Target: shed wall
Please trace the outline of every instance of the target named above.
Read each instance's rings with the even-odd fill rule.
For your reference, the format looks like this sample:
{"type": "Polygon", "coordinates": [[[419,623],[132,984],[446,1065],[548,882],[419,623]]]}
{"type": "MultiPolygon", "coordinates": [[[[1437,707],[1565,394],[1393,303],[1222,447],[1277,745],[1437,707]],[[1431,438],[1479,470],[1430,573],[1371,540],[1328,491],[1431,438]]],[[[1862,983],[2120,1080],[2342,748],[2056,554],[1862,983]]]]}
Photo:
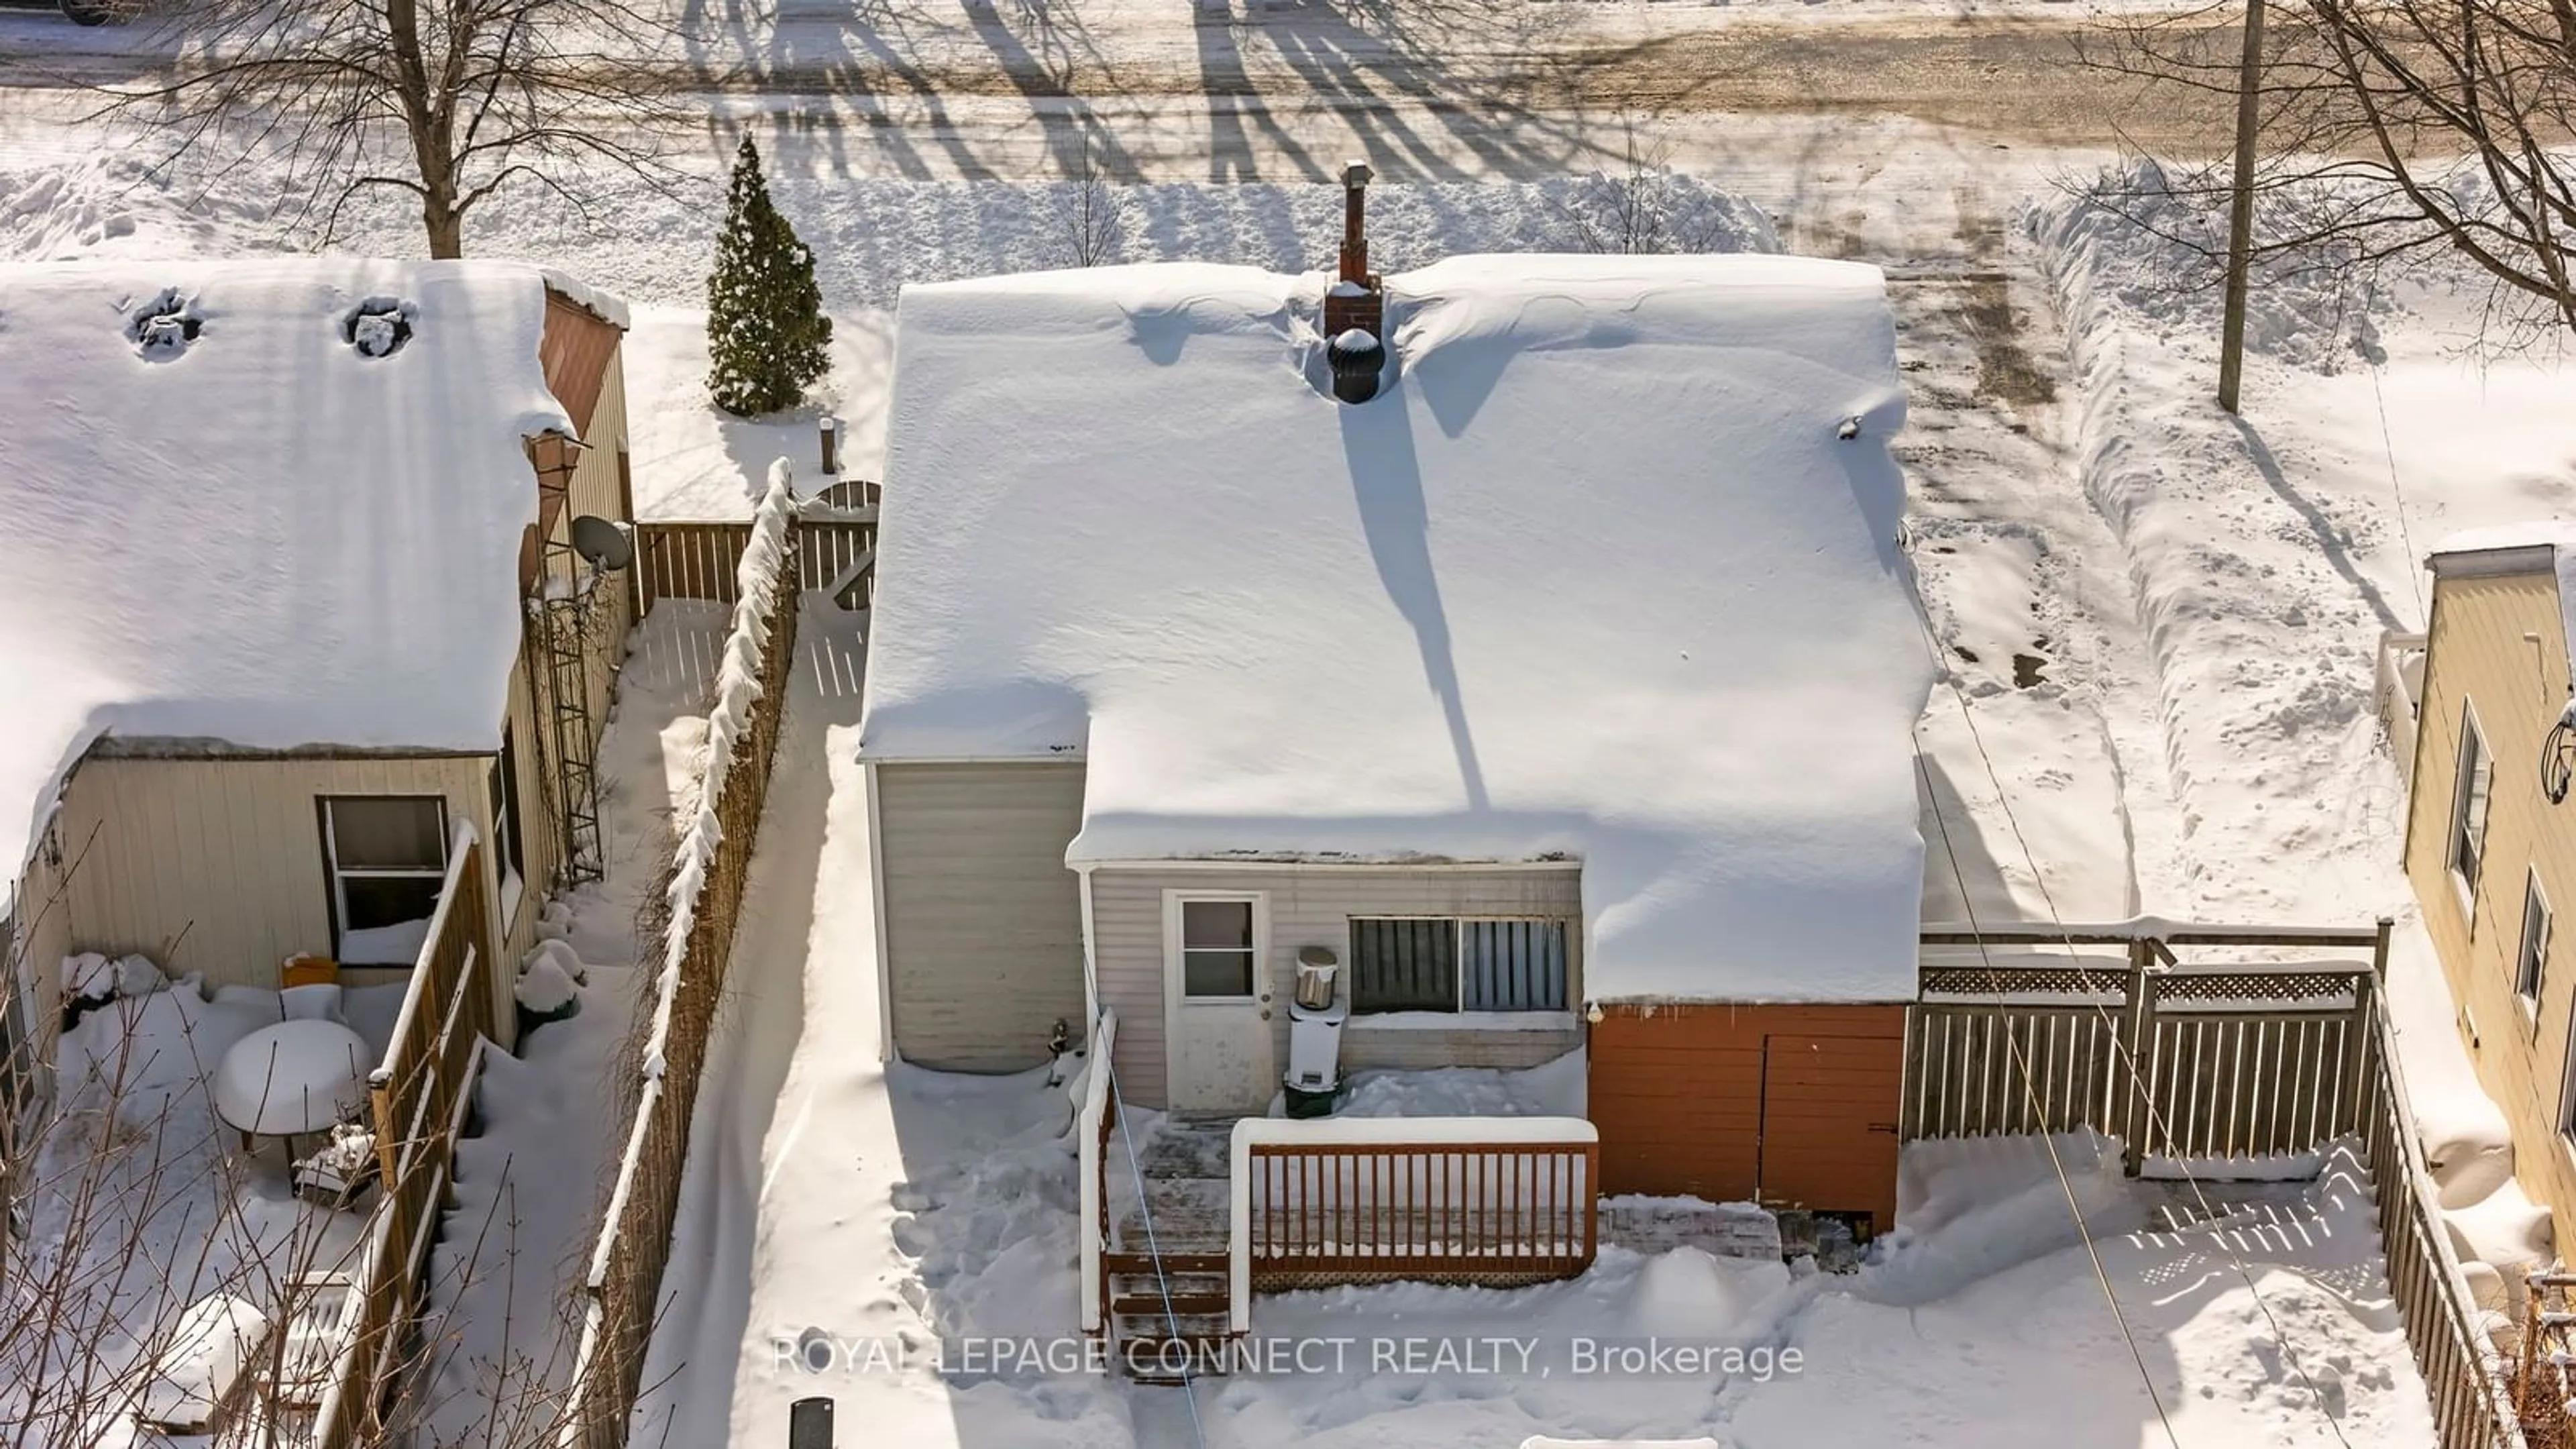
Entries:
{"type": "Polygon", "coordinates": [[[1079,1040],[1086,1019],[1079,880],[1064,863],[1065,850],[1080,826],[1084,772],[1079,762],[1008,762],[983,764],[884,763],[873,767],[877,867],[882,873],[885,961],[894,1047],[906,1061],[947,1070],[1012,1072],[1044,1062],[1052,1025],[1061,1018],[1079,1040]]]}
{"type": "MultiPolygon", "coordinates": [[[[1545,868],[1431,868],[1373,865],[1207,869],[1117,865],[1097,867],[1092,878],[1093,941],[1102,1001],[1119,1015],[1116,1067],[1122,1095],[1143,1105],[1160,1107],[1168,1100],[1163,903],[1166,890],[1259,892],[1267,896],[1270,925],[1268,977],[1274,988],[1274,1057],[1284,1068],[1294,964],[1300,947],[1322,944],[1349,961],[1351,917],[1521,915],[1562,917],[1579,924],[1570,933],[1569,1002],[1582,1000],[1580,867],[1568,864],[1545,868]]],[[[1545,1029],[1391,1027],[1354,1016],[1344,1030],[1341,1059],[1344,1070],[1448,1066],[1523,1068],[1552,1060],[1581,1045],[1581,1031],[1572,1012],[1545,1029]]]]}
{"type": "Polygon", "coordinates": [[[60,829],[68,857],[79,859],[69,884],[71,933],[78,949],[145,953],[172,973],[203,972],[209,985],[275,986],[280,963],[297,952],[330,953],[333,942],[317,800],[333,795],[432,795],[444,798],[450,821],[462,818],[489,832],[484,802],[491,756],[333,759],[207,759],[94,757],[81,764],[66,791],[60,829]]]}
{"type": "Polygon", "coordinates": [[[1899,1005],[1612,1005],[1590,1032],[1588,1111],[1601,1136],[1604,1193],[1680,1196],[1871,1213],[1879,1231],[1895,1222],[1905,1006],[1899,1005]]]}

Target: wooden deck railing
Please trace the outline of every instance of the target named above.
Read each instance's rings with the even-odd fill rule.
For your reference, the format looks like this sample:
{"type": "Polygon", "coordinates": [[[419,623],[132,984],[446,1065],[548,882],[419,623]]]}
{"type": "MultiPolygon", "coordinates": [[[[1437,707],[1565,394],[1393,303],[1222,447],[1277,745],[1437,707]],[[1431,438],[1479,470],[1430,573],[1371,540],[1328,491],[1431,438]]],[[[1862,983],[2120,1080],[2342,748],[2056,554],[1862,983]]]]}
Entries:
{"type": "Polygon", "coordinates": [[[2360,1130],[2364,1073],[2376,1015],[2376,982],[2386,960],[2386,927],[2344,931],[2169,928],[2160,936],[2083,927],[1926,928],[1926,946],[1954,946],[1977,939],[2015,954],[1924,967],[1921,1000],[1910,1010],[1899,1128],[1904,1139],[2096,1130],[2122,1140],[2132,1175],[2149,1159],[2250,1158],[2311,1151],[2360,1130]],[[2367,961],[2187,964],[2175,960],[2174,947],[2256,947],[2369,951],[2367,961]],[[2119,956],[2074,954],[2112,944],[2123,948],[2119,956]],[[2067,954],[2032,957],[2031,946],[2059,948],[2067,954]]]}
{"type": "Polygon", "coordinates": [[[357,1282],[363,1305],[317,1414],[314,1449],[351,1449],[380,1442],[386,1429],[379,1417],[406,1359],[405,1338],[419,1308],[421,1275],[444,1208],[456,1141],[465,1121],[482,1044],[493,1028],[492,985],[479,967],[488,914],[481,848],[471,827],[460,822],[452,843],[447,874],[384,1058],[368,1079],[381,1182],[357,1282]]]}
{"type": "Polygon", "coordinates": [[[1115,1244],[1108,1181],[1109,1146],[1117,1127],[1117,1099],[1111,1063],[1117,1028],[1115,1012],[1103,1009],[1086,1052],[1085,1092],[1078,1123],[1080,1182],[1080,1312],[1084,1333],[1103,1336],[1108,1330],[1108,1252],[1115,1244]]]}
{"type": "Polygon", "coordinates": [[[2318,1150],[2356,1139],[2371,1177],[2389,1289],[2429,1395],[2440,1449],[2519,1449],[2523,1442],[2445,1225],[2435,1206],[2381,995],[2390,925],[2367,930],[2011,926],[1926,928],[1925,945],[1999,948],[2124,946],[2124,957],[1989,960],[1924,968],[1924,998],[1910,1013],[1901,1131],[1905,1139],[2094,1130],[2123,1139],[2131,1173],[2147,1159],[2241,1159],[2318,1150]],[[2319,949],[2368,947],[2371,963],[2191,966],[2176,961],[2173,947],[2242,945],[2319,949]]]}
{"type": "Polygon", "coordinates": [[[1335,1118],[1310,1121],[1247,1119],[1236,1124],[1233,1146],[1234,1312],[1243,1315],[1253,1291],[1336,1282],[1408,1280],[1485,1284],[1526,1283],[1579,1275],[1591,1266],[1597,1251],[1598,1137],[1591,1123],[1574,1118],[1335,1118]]]}

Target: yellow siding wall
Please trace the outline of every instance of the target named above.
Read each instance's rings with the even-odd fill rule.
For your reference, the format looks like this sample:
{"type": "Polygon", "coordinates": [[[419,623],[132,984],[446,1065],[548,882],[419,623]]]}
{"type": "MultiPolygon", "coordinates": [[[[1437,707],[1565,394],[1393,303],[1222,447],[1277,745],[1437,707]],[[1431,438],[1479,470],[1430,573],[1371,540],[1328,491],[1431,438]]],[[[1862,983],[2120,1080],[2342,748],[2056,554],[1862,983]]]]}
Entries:
{"type": "Polygon", "coordinates": [[[2576,824],[2576,796],[2554,807],[2540,793],[2538,771],[2545,736],[2568,702],[2569,665],[2554,578],[2540,573],[2436,580],[2405,862],[2482,1082],[2513,1123],[2517,1175],[2530,1197],[2553,1205],[2559,1242],[2576,1242],[2576,1157],[2555,1128],[2576,991],[2576,824]],[[2493,763],[2485,852],[2473,900],[2466,900],[2458,877],[2448,866],[2463,712],[2472,708],[2493,763]],[[2534,870],[2557,917],[2536,1018],[2513,991],[2528,877],[2534,870]]]}
{"type": "Polygon", "coordinates": [[[81,764],[66,791],[60,830],[68,857],[77,863],[70,882],[71,930],[79,949],[146,954],[172,973],[203,972],[209,984],[275,985],[282,960],[301,952],[328,954],[333,945],[316,800],[331,795],[434,795],[444,797],[450,820],[465,819],[486,833],[484,806],[490,756],[285,760],[92,758],[81,764]]]}

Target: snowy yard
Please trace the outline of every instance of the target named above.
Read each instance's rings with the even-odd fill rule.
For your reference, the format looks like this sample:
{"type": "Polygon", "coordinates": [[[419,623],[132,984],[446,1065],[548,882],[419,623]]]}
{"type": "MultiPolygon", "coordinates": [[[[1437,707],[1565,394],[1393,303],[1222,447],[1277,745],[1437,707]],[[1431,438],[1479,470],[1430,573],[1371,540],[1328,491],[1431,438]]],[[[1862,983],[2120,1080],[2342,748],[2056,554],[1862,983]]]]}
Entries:
{"type": "MultiPolygon", "coordinates": [[[[792,1399],[829,1392],[869,1440],[906,1445],[1512,1445],[1528,1433],[1716,1434],[1736,1448],[1873,1441],[1971,1447],[2186,1443],[2420,1445],[2429,1433],[2422,1389],[2391,1312],[2356,1174],[2335,1159],[2315,1185],[2263,1188],[2209,1221],[2083,1142],[2063,1143],[2082,1223],[2032,1143],[1915,1148],[1906,1159],[1907,1226],[1884,1259],[1847,1278],[1697,1256],[1609,1251],[1582,1281],[1511,1293],[1393,1286],[1263,1298],[1254,1325],[1263,1337],[1536,1338],[1567,1367],[1548,1376],[1336,1370],[1236,1376],[1186,1395],[1082,1375],[938,1373],[938,1346],[975,1335],[1056,1337],[1073,1329],[1075,1179],[1065,1096],[1031,1076],[981,1080],[882,1067],[863,814],[853,761],[856,641],[809,634],[733,974],[738,994],[711,1063],[638,1443],[779,1444],[792,1399]],[[1571,1372],[1571,1340],[1659,1335],[1800,1353],[1797,1373],[1586,1378],[1571,1372]],[[782,1353],[808,1331],[885,1350],[897,1366],[814,1374],[782,1353]]],[[[2307,278],[2265,279],[2241,421],[2213,409],[2216,296],[2171,285],[2188,258],[2065,194],[2108,158],[1900,118],[1703,113],[1674,120],[1675,162],[1764,207],[1784,248],[1889,266],[1912,414],[1901,440],[1915,562],[1944,675],[1921,728],[1925,782],[1959,852],[1926,879],[1925,919],[2165,916],[2353,924],[2414,911],[2397,859],[2405,796],[2378,739],[2369,696],[2378,633],[2423,626],[2419,559],[2444,533],[2576,506],[2576,413],[2560,358],[2479,349],[2480,289],[2436,265],[2356,296],[2307,278]]],[[[746,517],[768,458],[809,458],[817,414],[846,420],[851,474],[871,477],[881,455],[892,294],[902,282],[1061,262],[1047,192],[966,182],[1049,172],[1066,115],[1004,96],[817,102],[823,120],[737,99],[726,118],[767,125],[779,202],[818,249],[836,329],[835,375],[807,410],[761,424],[719,420],[702,395],[705,198],[619,195],[594,224],[538,205],[494,212],[473,243],[486,254],[533,257],[627,295],[637,500],[647,517],[746,517]]],[[[1424,120],[1421,96],[1297,116],[1291,95],[1228,110],[1196,96],[1138,99],[1125,113],[1132,255],[1320,265],[1335,201],[1323,186],[1206,186],[1193,178],[1320,175],[1309,154],[1400,153],[1425,184],[1377,212],[1389,269],[1470,247],[1563,245],[1567,182],[1513,182],[1601,164],[1582,144],[1504,154],[1424,120]]],[[[490,1078],[496,1108],[459,1169],[466,1210],[531,1269],[577,1250],[627,961],[625,902],[577,903],[568,929],[593,974],[582,1013],[490,1078]]],[[[145,255],[290,248],[292,199],[243,182],[200,196],[69,130],[36,102],[0,116],[0,256],[145,255]]],[[[2528,1250],[2529,1217],[2497,1156],[2502,1124],[2467,1082],[2438,984],[2402,949],[2390,991],[2448,1207],[2504,1260],[2528,1250]]],[[[549,1372],[548,1275],[473,1272],[450,1312],[469,1328],[442,1384],[461,1417],[500,1377],[549,1372]]],[[[691,727],[677,689],[632,694],[601,761],[635,830],[686,785],[691,727]]],[[[1717,23],[1729,7],[1602,5],[1606,27],[1717,23]]],[[[353,247],[412,251],[408,221],[389,209],[360,218],[353,247]]],[[[646,645],[712,673],[676,616],[657,612],[646,645]]],[[[1147,45],[1188,43],[1113,5],[1147,45]]],[[[1401,1112],[1408,1084],[1386,1079],[1374,1104],[1401,1112]]],[[[933,39],[960,52],[984,44],[972,26],[933,39]]],[[[254,1198],[259,1222],[290,1222],[287,1205],[254,1198]]]]}

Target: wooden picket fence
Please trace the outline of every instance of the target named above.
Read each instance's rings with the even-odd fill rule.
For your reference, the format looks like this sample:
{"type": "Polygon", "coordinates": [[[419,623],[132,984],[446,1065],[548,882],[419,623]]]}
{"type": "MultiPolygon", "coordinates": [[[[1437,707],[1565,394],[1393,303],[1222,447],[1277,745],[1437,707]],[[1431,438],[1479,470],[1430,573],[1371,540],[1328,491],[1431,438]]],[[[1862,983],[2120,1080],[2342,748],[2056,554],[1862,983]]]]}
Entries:
{"type": "Polygon", "coordinates": [[[1929,927],[1923,944],[2014,953],[1969,964],[1927,965],[1909,1023],[1900,1130],[1905,1139],[2093,1131],[2120,1138],[2132,1175],[2156,1161],[2174,1162],[2206,1179],[2232,1163],[2356,1142],[2371,1176],[2390,1291],[2430,1398],[2441,1449],[2519,1449],[2524,1444],[2493,1352],[2433,1199],[2379,988],[2385,972],[2390,923],[2366,930],[2073,927],[1929,927]],[[2369,962],[2191,965],[2177,960],[2176,947],[2369,950],[2369,962]],[[2031,948],[2064,948],[2063,955],[2032,960],[2031,948]],[[2122,948],[2120,957],[2078,955],[2105,946],[2122,948]]]}
{"type": "MultiPolygon", "coordinates": [[[[628,1414],[640,1392],[690,1139],[690,1125],[715,1016],[727,986],[731,949],[758,832],[795,658],[801,590],[782,566],[766,603],[766,641],[759,654],[758,685],[713,805],[720,827],[686,931],[677,939],[682,955],[667,1003],[668,1027],[661,1059],[637,1063],[640,1081],[618,1166],[616,1185],[590,1260],[582,1341],[556,1442],[558,1449],[615,1449],[625,1443],[628,1414]]],[[[790,522],[783,545],[802,567],[818,556],[802,547],[803,524],[790,522]]]]}
{"type": "MultiPolygon", "coordinates": [[[[731,604],[738,600],[737,570],[752,529],[748,522],[656,522],[639,524],[636,567],[643,608],[662,598],[696,599],[731,604]]],[[[798,591],[825,592],[843,609],[867,609],[872,602],[876,527],[876,507],[833,509],[807,504],[792,535],[798,591]]]]}

